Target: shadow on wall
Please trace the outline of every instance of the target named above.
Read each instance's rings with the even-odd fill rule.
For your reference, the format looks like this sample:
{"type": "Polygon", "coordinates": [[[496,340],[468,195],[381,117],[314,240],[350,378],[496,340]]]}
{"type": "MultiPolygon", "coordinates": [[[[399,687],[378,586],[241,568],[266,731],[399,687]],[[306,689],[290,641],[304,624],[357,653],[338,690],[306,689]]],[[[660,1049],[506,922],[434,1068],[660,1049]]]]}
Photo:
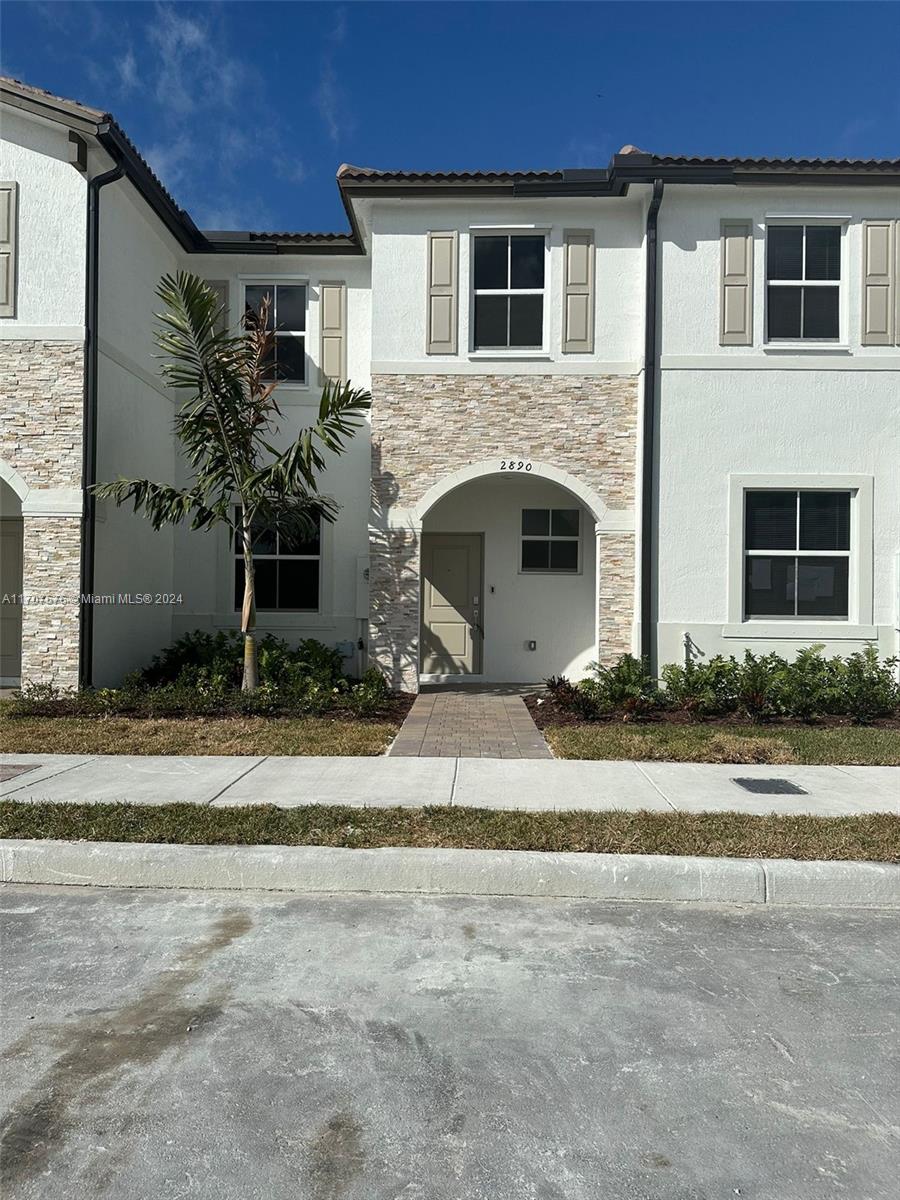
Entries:
{"type": "Polygon", "coordinates": [[[392,688],[412,691],[417,685],[418,675],[420,546],[418,534],[412,529],[390,528],[390,513],[398,498],[399,488],[394,475],[382,469],[382,443],[372,440],[372,503],[370,524],[369,601],[369,662],[383,672],[392,688]]]}

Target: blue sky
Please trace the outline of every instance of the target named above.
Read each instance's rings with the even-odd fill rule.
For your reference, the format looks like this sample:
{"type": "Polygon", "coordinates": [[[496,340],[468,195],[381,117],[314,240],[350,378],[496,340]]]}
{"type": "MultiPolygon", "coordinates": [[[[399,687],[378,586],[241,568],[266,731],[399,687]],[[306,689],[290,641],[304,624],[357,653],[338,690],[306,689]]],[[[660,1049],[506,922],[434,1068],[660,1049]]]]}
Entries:
{"type": "Polygon", "coordinates": [[[289,230],[344,229],[346,225],[333,177],[340,162],[408,169],[539,168],[605,165],[612,152],[629,142],[659,153],[900,157],[900,5],[892,3],[565,3],[252,3],[48,2],[5,0],[2,13],[1,72],[112,112],[183,206],[202,227],[289,230]]]}

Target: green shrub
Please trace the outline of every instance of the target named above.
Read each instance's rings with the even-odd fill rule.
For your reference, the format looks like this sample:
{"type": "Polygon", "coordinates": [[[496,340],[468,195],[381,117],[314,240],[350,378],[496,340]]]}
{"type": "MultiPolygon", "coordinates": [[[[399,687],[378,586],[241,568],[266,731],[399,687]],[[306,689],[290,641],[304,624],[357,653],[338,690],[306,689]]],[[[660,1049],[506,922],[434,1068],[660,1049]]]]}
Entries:
{"type": "Polygon", "coordinates": [[[664,700],[668,707],[699,718],[735,712],[738,708],[739,666],[735,659],[716,656],[705,662],[697,662],[690,660],[683,666],[679,664],[669,664],[662,668],[661,678],[665,687],[664,700]]]}
{"type": "Polygon", "coordinates": [[[900,709],[900,684],[895,675],[898,660],[894,658],[880,662],[876,650],[871,646],[842,661],[840,688],[843,710],[848,715],[860,722],[894,714],[900,709]]]}
{"type": "Polygon", "coordinates": [[[879,660],[876,649],[870,647],[847,658],[824,658],[822,644],[801,650],[791,662],[774,653],[759,655],[747,650],[742,658],[716,656],[706,661],[666,665],[661,672],[661,690],[642,662],[626,654],[611,668],[592,665],[593,677],[574,685],[564,676],[553,676],[545,682],[556,704],[589,720],[616,713],[627,719],[667,710],[683,712],[697,720],[736,713],[758,722],[781,716],[807,720],[830,715],[848,716],[859,722],[900,713],[900,685],[895,676],[897,659],[879,660]]]}
{"type": "MultiPolygon", "coordinates": [[[[184,635],[151,661],[151,665],[133,677],[138,684],[155,687],[162,684],[206,685],[240,687],[243,669],[243,637],[238,631],[219,631],[215,635],[199,630],[184,635]]],[[[339,652],[314,639],[304,639],[294,648],[281,638],[268,634],[259,639],[258,654],[260,680],[265,682],[296,684],[298,680],[314,679],[324,686],[336,685],[343,677],[343,659],[339,652]]]]}
{"type": "Polygon", "coordinates": [[[660,690],[657,681],[649,672],[646,660],[640,660],[629,654],[621,656],[614,666],[606,667],[596,662],[588,668],[594,678],[586,680],[581,686],[592,699],[599,711],[610,711],[621,712],[626,718],[643,715],[660,706],[660,690]]]}

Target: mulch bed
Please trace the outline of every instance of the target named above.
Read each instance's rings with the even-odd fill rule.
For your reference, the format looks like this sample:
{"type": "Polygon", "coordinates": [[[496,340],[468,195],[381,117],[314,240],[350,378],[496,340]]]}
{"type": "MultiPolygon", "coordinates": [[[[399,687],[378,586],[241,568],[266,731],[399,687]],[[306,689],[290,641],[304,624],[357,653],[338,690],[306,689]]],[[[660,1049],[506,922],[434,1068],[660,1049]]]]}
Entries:
{"type": "MultiPolygon", "coordinates": [[[[624,723],[635,725],[715,726],[719,725],[757,727],[761,725],[773,728],[840,728],[857,727],[859,723],[849,717],[837,716],[825,716],[807,720],[785,717],[753,719],[735,713],[701,718],[682,711],[671,712],[662,711],[636,717],[619,714],[606,714],[590,719],[561,706],[548,693],[540,696],[535,694],[522,697],[538,728],[566,726],[588,727],[600,725],[620,725],[624,723]]],[[[900,731],[900,716],[883,718],[877,718],[865,723],[867,727],[900,731]]]]}

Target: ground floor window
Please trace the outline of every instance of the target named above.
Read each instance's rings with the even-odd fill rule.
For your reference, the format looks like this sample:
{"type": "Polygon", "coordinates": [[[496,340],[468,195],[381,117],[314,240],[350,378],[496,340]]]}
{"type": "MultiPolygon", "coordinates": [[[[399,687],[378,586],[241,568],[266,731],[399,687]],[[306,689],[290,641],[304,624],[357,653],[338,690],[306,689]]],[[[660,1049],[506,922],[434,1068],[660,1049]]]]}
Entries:
{"type": "Polygon", "coordinates": [[[847,490],[746,490],[745,494],[744,521],[744,618],[806,618],[848,620],[851,560],[851,492],[847,490]]]}
{"type": "Polygon", "coordinates": [[[521,544],[521,571],[526,572],[550,572],[577,573],[580,566],[580,511],[576,509],[545,509],[522,509],[521,544]]]}
{"type": "MultiPolygon", "coordinates": [[[[313,537],[291,536],[258,522],[252,526],[254,568],[256,591],[256,606],[259,611],[293,611],[316,612],[320,606],[321,542],[321,521],[319,520],[313,537]]],[[[236,542],[234,572],[234,603],[237,610],[242,607],[245,581],[244,565],[240,545],[236,542]]],[[[240,520],[240,509],[236,515],[240,520]]]]}

